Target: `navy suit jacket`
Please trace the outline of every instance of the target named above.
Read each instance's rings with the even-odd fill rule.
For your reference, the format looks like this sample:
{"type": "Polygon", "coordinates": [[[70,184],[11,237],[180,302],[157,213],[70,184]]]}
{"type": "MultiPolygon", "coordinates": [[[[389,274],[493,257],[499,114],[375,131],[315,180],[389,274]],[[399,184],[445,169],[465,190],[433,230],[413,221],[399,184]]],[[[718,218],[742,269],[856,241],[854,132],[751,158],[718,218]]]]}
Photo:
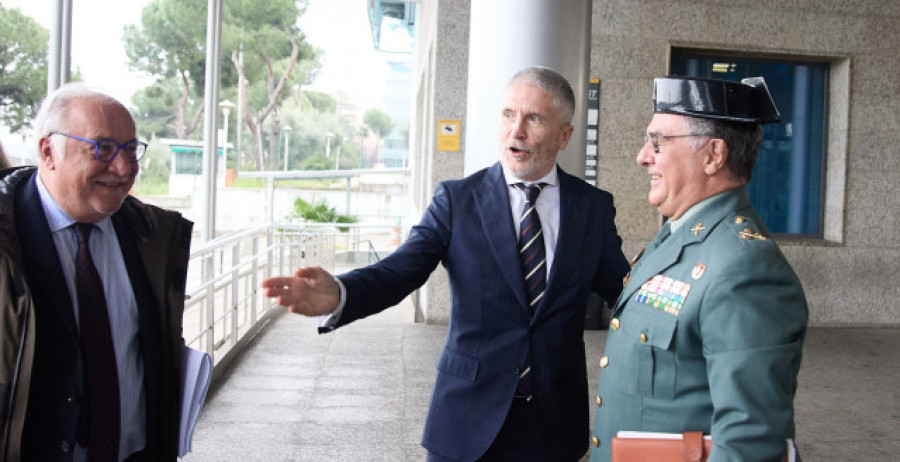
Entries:
{"type": "Polygon", "coordinates": [[[407,240],[393,254],[373,265],[338,276],[347,289],[347,299],[338,327],[393,306],[425,282],[439,263],[446,267],[452,290],[452,310],[445,347],[437,363],[438,372],[422,443],[430,452],[454,460],[475,460],[489,448],[503,424],[518,385],[520,372],[530,362],[534,401],[530,404],[536,407],[548,454],[574,460],[585,453],[588,443],[588,397],[583,334],[586,302],[592,290],[612,304],[622,290],[622,279],[629,269],[614,222],[615,212],[612,196],[559,169],[560,223],[557,245],[544,299],[532,315],[527,302],[508,192],[500,163],[462,179],[443,182],[436,189],[433,200],[407,240]]]}
{"type": "MultiPolygon", "coordinates": [[[[83,358],[73,306],[37,189],[33,177],[24,180],[16,192],[15,217],[27,276],[32,289],[35,309],[36,335],[33,369],[23,439],[22,460],[71,460],[79,429],[86,430],[86,399],[84,395],[83,358]]],[[[162,460],[160,442],[171,440],[165,427],[173,424],[169,417],[162,419],[160,400],[164,362],[171,362],[162,339],[159,306],[153,295],[135,243],[136,239],[129,228],[114,213],[113,221],[138,304],[140,337],[144,367],[147,411],[147,431],[146,450],[153,460],[162,460]]]]}

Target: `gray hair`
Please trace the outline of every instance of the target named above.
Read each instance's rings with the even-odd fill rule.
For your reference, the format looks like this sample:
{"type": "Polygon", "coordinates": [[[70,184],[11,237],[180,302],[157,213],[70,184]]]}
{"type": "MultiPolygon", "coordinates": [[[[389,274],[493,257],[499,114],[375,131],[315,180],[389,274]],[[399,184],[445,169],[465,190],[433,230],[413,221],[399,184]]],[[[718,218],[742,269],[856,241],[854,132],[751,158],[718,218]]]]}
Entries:
{"type": "MultiPolygon", "coordinates": [[[[723,139],[728,149],[728,155],[726,161],[726,166],[735,177],[749,182],[756,160],[759,146],[763,137],[760,125],[736,123],[717,120],[693,117],[685,117],[685,127],[688,132],[723,139]]],[[[700,148],[705,144],[703,140],[694,138],[690,140],[691,148],[695,150],[700,148]]]]}
{"type": "Polygon", "coordinates": [[[574,116],[575,106],[575,97],[571,86],[567,80],[562,75],[547,67],[537,66],[532,66],[519,71],[510,80],[508,86],[519,83],[539,88],[552,94],[554,98],[551,106],[558,111],[564,126],[570,124],[574,116]]]}
{"type": "MultiPolygon", "coordinates": [[[[82,99],[90,99],[108,107],[116,106],[125,108],[118,100],[108,94],[79,82],[64,84],[49,94],[44,100],[33,123],[34,134],[38,140],[54,131],[67,132],[66,119],[72,102],[82,99]]],[[[63,148],[65,141],[61,136],[51,141],[61,156],[65,153],[63,148]]]]}

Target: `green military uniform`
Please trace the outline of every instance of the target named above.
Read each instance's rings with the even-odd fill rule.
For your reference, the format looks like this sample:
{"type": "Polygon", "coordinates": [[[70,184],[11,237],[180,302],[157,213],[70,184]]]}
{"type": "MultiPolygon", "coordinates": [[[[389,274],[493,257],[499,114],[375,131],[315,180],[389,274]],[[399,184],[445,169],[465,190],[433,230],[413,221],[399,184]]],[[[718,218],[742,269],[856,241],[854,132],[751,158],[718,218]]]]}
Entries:
{"type": "Polygon", "coordinates": [[[793,402],[809,310],[799,280],[752,207],[743,186],[703,201],[685,214],[686,222],[655,248],[656,240],[636,259],[613,311],[605,352],[599,360],[600,378],[593,429],[591,462],[609,461],[611,439],[620,430],[680,433],[686,431],[700,431],[711,436],[714,444],[708,461],[778,461],[784,456],[785,438],[794,437],[793,402]]]}

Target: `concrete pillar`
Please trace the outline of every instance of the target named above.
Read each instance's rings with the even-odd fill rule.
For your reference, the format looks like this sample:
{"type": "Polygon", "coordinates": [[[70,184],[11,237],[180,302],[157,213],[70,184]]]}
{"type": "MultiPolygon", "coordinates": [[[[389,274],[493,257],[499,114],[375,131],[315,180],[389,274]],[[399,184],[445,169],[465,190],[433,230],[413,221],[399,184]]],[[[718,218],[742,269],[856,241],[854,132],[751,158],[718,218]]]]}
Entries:
{"type": "Polygon", "coordinates": [[[572,140],[558,158],[559,165],[569,173],[583,177],[585,160],[585,126],[591,26],[591,0],[472,0],[471,5],[468,77],[468,97],[465,145],[465,160],[464,173],[467,175],[497,162],[499,152],[497,131],[500,109],[506,84],[512,75],[523,68],[538,65],[552,68],[567,78],[572,86],[577,103],[572,140]]]}

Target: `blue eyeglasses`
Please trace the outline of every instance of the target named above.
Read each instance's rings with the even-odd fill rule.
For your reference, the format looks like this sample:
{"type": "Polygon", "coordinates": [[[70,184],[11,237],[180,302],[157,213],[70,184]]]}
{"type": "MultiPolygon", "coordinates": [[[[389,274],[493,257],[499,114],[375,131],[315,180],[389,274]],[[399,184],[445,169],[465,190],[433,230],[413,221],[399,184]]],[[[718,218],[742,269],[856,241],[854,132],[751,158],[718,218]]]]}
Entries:
{"type": "Polygon", "coordinates": [[[60,132],[50,132],[49,135],[59,135],[92,144],[94,147],[94,155],[96,159],[105,162],[112,162],[121,150],[125,159],[132,163],[138,162],[146,151],[148,144],[134,139],[123,144],[119,144],[116,140],[104,138],[93,140],[80,137],[60,132]]]}

